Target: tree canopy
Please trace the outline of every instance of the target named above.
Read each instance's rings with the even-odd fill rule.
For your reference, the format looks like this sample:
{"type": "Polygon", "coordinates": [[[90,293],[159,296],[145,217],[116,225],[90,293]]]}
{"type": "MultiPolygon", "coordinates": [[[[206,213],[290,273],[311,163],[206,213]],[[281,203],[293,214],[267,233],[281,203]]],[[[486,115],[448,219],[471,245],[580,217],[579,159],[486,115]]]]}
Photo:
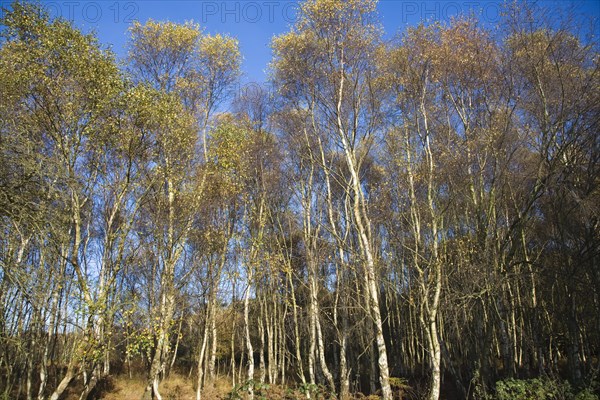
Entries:
{"type": "Polygon", "coordinates": [[[375,0],[305,0],[290,31],[273,37],[268,83],[239,89],[243,58],[236,38],[205,33],[199,24],[153,21],[132,23],[126,55],[121,61],[96,38],[61,18],[52,18],[42,5],[18,1],[3,11],[0,47],[0,397],[10,399],[114,398],[114,383],[140,389],[131,396],[144,399],[182,398],[353,399],[365,398],[464,399],[597,399],[600,388],[600,60],[597,39],[581,37],[568,21],[531,20],[537,9],[533,4],[507,4],[497,26],[486,26],[471,16],[412,26],[386,41],[375,0]]]}

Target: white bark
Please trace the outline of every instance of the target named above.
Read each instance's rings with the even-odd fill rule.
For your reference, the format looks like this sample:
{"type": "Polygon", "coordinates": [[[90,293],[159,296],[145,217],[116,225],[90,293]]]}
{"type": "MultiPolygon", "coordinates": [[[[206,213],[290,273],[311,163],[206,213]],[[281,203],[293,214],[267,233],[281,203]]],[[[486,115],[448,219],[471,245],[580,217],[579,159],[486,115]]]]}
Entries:
{"type": "Polygon", "coordinates": [[[252,267],[248,267],[248,285],[245,292],[244,297],[244,320],[245,334],[247,355],[248,359],[247,380],[249,384],[248,387],[248,396],[250,400],[254,398],[254,395],[252,382],[254,378],[254,361],[253,348],[250,335],[249,310],[249,305],[250,283],[252,280],[252,267]]]}
{"type": "Polygon", "coordinates": [[[370,303],[370,314],[374,324],[376,344],[378,356],[379,377],[383,399],[392,400],[392,393],[389,381],[389,370],[381,316],[379,302],[379,289],[377,285],[375,270],[375,264],[372,247],[372,241],[369,218],[366,212],[366,207],[354,151],[350,144],[342,122],[342,103],[344,88],[344,73],[343,64],[340,73],[340,80],[337,105],[337,130],[341,140],[347,166],[351,175],[351,182],[354,199],[352,209],[354,216],[357,233],[362,254],[365,260],[366,284],[368,291],[370,303]]]}

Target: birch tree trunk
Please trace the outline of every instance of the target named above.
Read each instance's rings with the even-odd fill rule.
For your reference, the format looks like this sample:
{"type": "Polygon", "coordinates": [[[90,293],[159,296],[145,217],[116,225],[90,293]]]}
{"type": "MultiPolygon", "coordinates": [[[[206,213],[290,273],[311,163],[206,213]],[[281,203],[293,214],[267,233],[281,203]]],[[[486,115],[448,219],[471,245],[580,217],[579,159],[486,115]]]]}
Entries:
{"type": "Polygon", "coordinates": [[[345,78],[344,66],[342,62],[338,92],[337,109],[337,130],[341,140],[346,162],[351,176],[352,193],[354,198],[352,209],[361,251],[364,258],[365,266],[366,284],[368,291],[370,303],[369,311],[374,324],[375,341],[378,355],[379,379],[384,400],[392,400],[392,394],[389,382],[389,369],[379,302],[379,288],[377,283],[372,245],[372,240],[370,222],[366,210],[365,200],[361,185],[355,153],[351,146],[341,118],[345,78]]]}

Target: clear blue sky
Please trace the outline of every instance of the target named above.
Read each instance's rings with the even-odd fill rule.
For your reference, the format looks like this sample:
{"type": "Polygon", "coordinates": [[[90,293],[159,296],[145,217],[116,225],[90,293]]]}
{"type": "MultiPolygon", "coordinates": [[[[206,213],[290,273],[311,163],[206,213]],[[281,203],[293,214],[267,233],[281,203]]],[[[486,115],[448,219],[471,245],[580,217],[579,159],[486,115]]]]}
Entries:
{"type": "MultiPolygon", "coordinates": [[[[59,15],[75,21],[76,25],[86,31],[95,30],[101,42],[105,45],[112,45],[113,50],[121,57],[126,54],[127,28],[133,20],[145,21],[149,19],[181,22],[192,20],[199,23],[208,33],[226,33],[238,38],[244,59],[244,82],[260,82],[266,79],[266,69],[271,57],[269,44],[273,36],[287,31],[296,18],[298,1],[279,0],[146,0],[132,1],[98,0],[94,1],[78,0],[42,0],[53,15],[59,15]]],[[[498,21],[500,7],[503,1],[474,0],[441,1],[425,0],[380,0],[378,8],[387,35],[390,36],[422,20],[439,20],[446,21],[452,16],[473,12],[486,22],[493,23],[498,21]]],[[[591,16],[597,19],[600,17],[600,1],[592,0],[540,0],[537,4],[557,8],[574,7],[581,21],[591,16]]],[[[11,4],[9,0],[0,0],[1,5],[11,4]]]]}

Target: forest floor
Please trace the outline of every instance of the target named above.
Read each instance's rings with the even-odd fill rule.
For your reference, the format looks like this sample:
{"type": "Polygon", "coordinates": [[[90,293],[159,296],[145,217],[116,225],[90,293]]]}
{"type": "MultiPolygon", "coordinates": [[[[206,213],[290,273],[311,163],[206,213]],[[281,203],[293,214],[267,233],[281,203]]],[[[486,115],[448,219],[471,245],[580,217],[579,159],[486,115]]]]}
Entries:
{"type": "MultiPolygon", "coordinates": [[[[124,374],[113,378],[111,384],[103,392],[99,397],[105,400],[138,400],[142,397],[147,382],[143,379],[138,377],[130,378],[124,374]]],[[[160,384],[160,391],[164,400],[195,400],[195,393],[192,381],[185,376],[173,372],[169,377],[160,384]]],[[[203,399],[213,399],[217,400],[225,398],[231,390],[231,384],[222,379],[218,379],[213,386],[205,388],[203,395],[203,399]]]]}
{"type": "MultiPolygon", "coordinates": [[[[95,399],[110,400],[138,400],[142,398],[146,385],[146,381],[142,374],[135,374],[130,378],[126,373],[112,377],[98,385],[95,399]]],[[[164,400],[195,400],[196,396],[194,388],[194,381],[183,374],[172,372],[169,377],[161,382],[160,391],[164,400]]],[[[230,378],[226,376],[218,376],[213,384],[208,384],[203,388],[202,398],[206,400],[216,400],[241,399],[245,398],[245,390],[240,388],[236,391],[232,391],[233,389],[230,378]]],[[[255,399],[278,400],[305,400],[306,396],[296,388],[285,387],[280,385],[265,385],[260,388],[255,388],[255,399]]],[[[76,385],[68,390],[65,396],[65,400],[77,400],[82,388],[76,385]]],[[[395,398],[411,399],[420,398],[412,390],[402,393],[395,391],[395,398]]],[[[366,396],[360,393],[356,393],[349,398],[355,400],[368,400],[381,399],[376,395],[366,396]]],[[[326,393],[319,391],[314,393],[314,399],[321,400],[329,398],[326,393]]],[[[441,397],[445,399],[454,399],[454,396],[441,397]]]]}
{"type": "MultiPolygon", "coordinates": [[[[146,381],[140,375],[130,378],[126,375],[119,375],[110,379],[101,389],[95,398],[105,400],[140,400],[144,392],[146,381]]],[[[160,391],[164,400],[195,400],[194,381],[184,375],[173,373],[160,384],[160,391]]],[[[202,393],[202,399],[209,400],[245,399],[245,393],[242,388],[233,393],[230,379],[224,376],[217,378],[214,384],[205,386],[202,393]]],[[[305,400],[306,396],[297,389],[275,385],[266,385],[261,389],[255,389],[255,399],[278,400],[305,400]]],[[[394,398],[403,399],[414,399],[422,397],[410,391],[402,393],[394,391],[394,398]]],[[[376,395],[366,396],[360,393],[355,393],[348,400],[368,400],[381,399],[376,395]]],[[[324,392],[315,392],[313,398],[319,400],[324,400],[330,397],[324,392]]],[[[79,399],[74,390],[71,396],[67,396],[68,400],[74,400],[79,399]]],[[[450,400],[455,396],[441,397],[450,400]]]]}
{"type": "MultiPolygon", "coordinates": [[[[122,370],[99,382],[91,396],[94,400],[140,400],[144,393],[147,382],[144,369],[140,365],[140,368],[132,367],[130,375],[122,370]]],[[[196,400],[195,377],[191,377],[178,371],[172,371],[170,375],[160,383],[160,390],[163,400],[196,400]]],[[[246,398],[247,392],[247,387],[233,387],[231,377],[218,374],[214,382],[206,384],[202,392],[202,400],[242,400],[246,398]]],[[[283,385],[263,384],[256,383],[254,388],[255,400],[306,400],[306,393],[296,384],[283,385]]],[[[415,381],[408,385],[404,382],[392,384],[394,399],[414,400],[424,398],[424,382],[415,381]]],[[[76,380],[70,385],[61,398],[65,400],[78,400],[83,389],[82,381],[76,380]]],[[[331,398],[327,390],[321,385],[313,385],[311,398],[315,400],[326,400],[331,398]]],[[[442,389],[441,398],[445,400],[460,400],[458,393],[451,385],[444,385],[442,389]]],[[[346,400],[378,400],[382,398],[377,394],[366,395],[359,392],[354,392],[346,400]]]]}
{"type": "MultiPolygon", "coordinates": [[[[130,378],[126,375],[119,375],[111,379],[102,389],[95,398],[105,400],[140,400],[144,392],[146,381],[141,377],[130,378]]],[[[193,380],[183,375],[173,373],[160,384],[160,391],[164,400],[195,400],[195,394],[193,380]]],[[[205,386],[202,393],[202,399],[209,400],[243,399],[245,394],[243,390],[232,393],[231,381],[226,377],[218,377],[214,383],[205,386]]],[[[296,389],[286,388],[279,385],[266,385],[261,389],[255,389],[255,399],[280,400],[306,400],[305,396],[296,389]]],[[[359,394],[355,399],[379,399],[379,395],[367,397],[359,394]]],[[[323,400],[329,397],[323,394],[316,394],[315,399],[323,400]]],[[[79,398],[75,396],[73,400],[79,398]]]]}
{"type": "MultiPolygon", "coordinates": [[[[109,383],[103,387],[101,391],[96,398],[106,400],[140,400],[145,390],[146,381],[141,377],[136,377],[130,378],[126,375],[120,375],[110,379],[109,383]]],[[[196,397],[193,380],[183,375],[175,373],[171,373],[171,375],[160,384],[160,391],[164,400],[195,400],[196,397]]],[[[204,387],[202,394],[202,399],[210,400],[241,399],[245,397],[241,390],[232,395],[232,385],[230,379],[226,377],[218,377],[213,384],[209,384],[204,387]]],[[[255,390],[256,395],[255,398],[273,400],[304,400],[307,398],[297,391],[277,385],[266,385],[263,390],[255,390]]],[[[317,398],[323,399],[325,397],[317,396],[317,398]]]]}

